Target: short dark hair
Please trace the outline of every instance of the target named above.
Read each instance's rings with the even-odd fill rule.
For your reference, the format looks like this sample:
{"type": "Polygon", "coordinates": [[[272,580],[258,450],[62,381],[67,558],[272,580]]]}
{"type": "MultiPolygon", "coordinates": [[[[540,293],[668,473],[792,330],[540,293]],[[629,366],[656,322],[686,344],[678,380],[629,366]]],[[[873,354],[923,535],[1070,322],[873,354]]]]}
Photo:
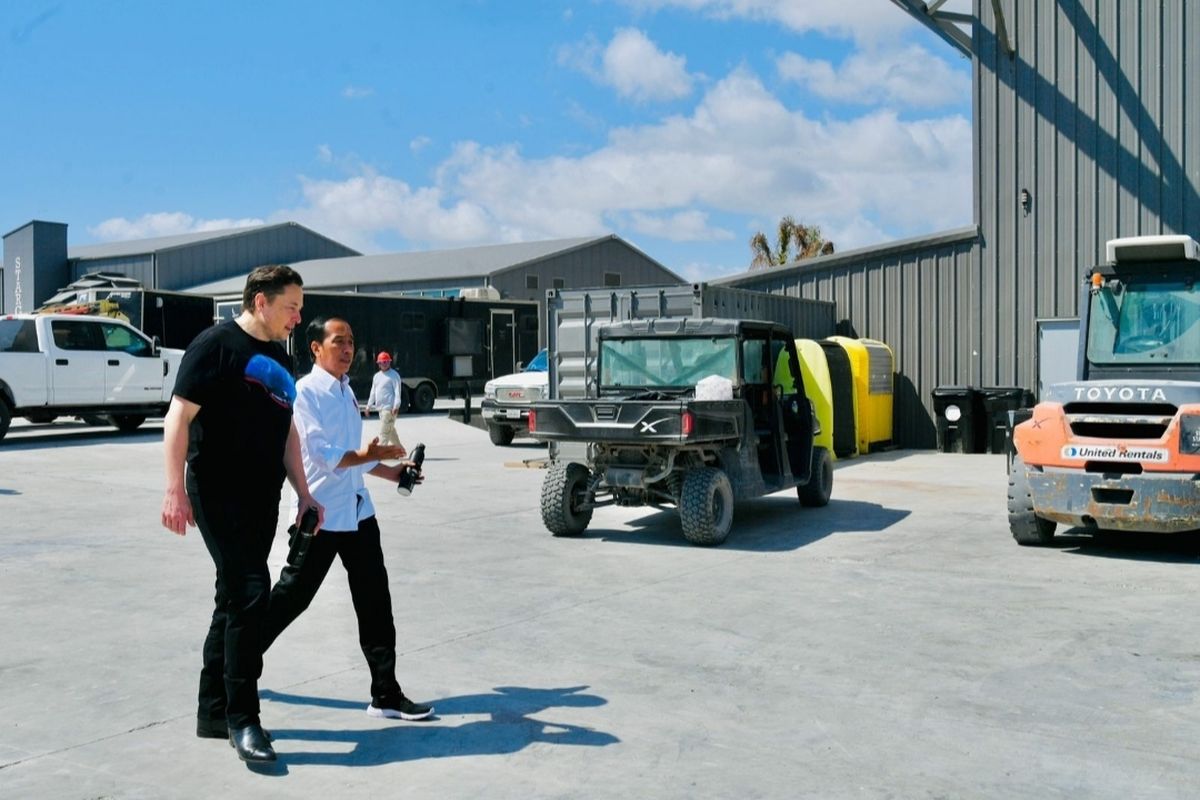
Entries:
{"type": "Polygon", "coordinates": [[[306,337],[307,345],[310,350],[313,343],[322,344],[327,334],[326,327],[329,322],[336,321],[340,321],[349,324],[344,318],[336,317],[332,317],[318,316],[311,321],[306,328],[306,337]]]}
{"type": "Polygon", "coordinates": [[[303,280],[297,272],[287,265],[271,265],[257,267],[248,274],[243,294],[243,311],[254,311],[254,298],[261,291],[269,301],[280,294],[290,285],[303,286],[303,280]]]}

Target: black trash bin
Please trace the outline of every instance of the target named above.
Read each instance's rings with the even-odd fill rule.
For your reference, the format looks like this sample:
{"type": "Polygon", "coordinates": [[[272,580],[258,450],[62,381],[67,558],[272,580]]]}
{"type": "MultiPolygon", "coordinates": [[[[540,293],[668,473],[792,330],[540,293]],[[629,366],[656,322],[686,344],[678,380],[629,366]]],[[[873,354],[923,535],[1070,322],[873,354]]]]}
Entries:
{"type": "Polygon", "coordinates": [[[1009,412],[1032,406],[1032,393],[1022,387],[983,387],[978,390],[976,396],[979,407],[979,422],[976,426],[977,444],[977,452],[986,452],[1003,455],[1008,449],[1008,443],[1011,439],[1011,432],[1009,412]]]}
{"type": "Polygon", "coordinates": [[[975,388],[968,386],[939,386],[933,390],[932,395],[937,425],[938,448],[941,452],[977,453],[977,437],[975,431],[976,404],[975,399],[975,388]]]}

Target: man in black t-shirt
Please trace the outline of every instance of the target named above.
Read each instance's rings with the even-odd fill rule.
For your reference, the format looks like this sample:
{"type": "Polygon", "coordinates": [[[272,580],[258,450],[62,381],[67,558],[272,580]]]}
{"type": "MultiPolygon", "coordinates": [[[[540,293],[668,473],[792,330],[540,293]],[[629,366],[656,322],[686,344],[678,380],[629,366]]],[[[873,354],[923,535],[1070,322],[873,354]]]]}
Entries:
{"type": "Polygon", "coordinates": [[[189,346],[180,366],[164,428],[167,485],[162,510],[162,525],[180,536],[190,524],[198,527],[216,567],[215,609],[203,650],[197,725],[197,736],[228,739],[244,761],[273,761],[276,757],[268,737],[260,725],[257,682],[262,670],[263,634],[271,586],[267,559],[276,530],[282,483],[286,476],[299,496],[298,520],[309,507],[324,511],[310,493],[303,469],[298,435],[291,418],[295,391],[291,360],[280,344],[300,321],[302,278],[287,266],[259,267],[248,275],[240,317],[204,331],[189,346]]]}

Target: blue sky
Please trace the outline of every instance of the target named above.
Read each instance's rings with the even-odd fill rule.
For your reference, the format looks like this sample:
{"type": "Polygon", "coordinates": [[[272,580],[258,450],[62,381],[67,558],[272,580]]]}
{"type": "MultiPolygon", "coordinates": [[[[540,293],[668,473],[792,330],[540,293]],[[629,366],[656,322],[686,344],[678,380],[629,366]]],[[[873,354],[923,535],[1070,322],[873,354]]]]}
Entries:
{"type": "Polygon", "coordinates": [[[772,231],[783,214],[817,226],[841,250],[971,223],[970,64],[886,0],[414,0],[410,2],[88,2],[9,0],[0,9],[4,179],[0,187],[0,227],[7,231],[35,218],[68,223],[71,245],[292,219],[369,253],[616,233],[691,280],[743,271],[751,260],[747,241],[756,230],[772,231]]]}

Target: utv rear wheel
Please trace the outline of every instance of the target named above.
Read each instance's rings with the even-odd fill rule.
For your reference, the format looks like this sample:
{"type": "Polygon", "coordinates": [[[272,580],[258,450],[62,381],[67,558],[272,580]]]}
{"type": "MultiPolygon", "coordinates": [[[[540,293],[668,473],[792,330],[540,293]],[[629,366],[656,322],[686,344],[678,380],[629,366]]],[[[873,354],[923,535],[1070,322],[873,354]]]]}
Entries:
{"type": "Polygon", "coordinates": [[[592,508],[580,508],[587,500],[587,486],[590,474],[588,469],[581,464],[556,462],[549,470],[543,484],[541,498],[542,519],[547,529],[555,536],[577,536],[585,530],[592,517],[592,508]]]}
{"type": "Polygon", "coordinates": [[[726,538],[731,528],[733,515],[733,493],[728,477],[719,468],[703,467],[690,470],[685,475],[681,493],[679,509],[684,537],[691,543],[703,546],[720,545],[726,538]]]}
{"type": "Polygon", "coordinates": [[[111,417],[114,425],[122,432],[132,432],[141,426],[147,418],[143,415],[123,414],[113,414],[111,417]]]}
{"type": "Polygon", "coordinates": [[[797,487],[797,495],[802,506],[809,507],[822,507],[827,505],[830,499],[832,489],[833,477],[832,459],[827,448],[817,447],[813,449],[811,474],[808,483],[797,487]]]}
{"type": "Polygon", "coordinates": [[[511,427],[502,425],[488,424],[489,437],[492,443],[497,446],[506,446],[512,443],[516,431],[511,427]]]}
{"type": "Polygon", "coordinates": [[[1009,472],[1007,501],[1009,525],[1013,537],[1018,544],[1025,546],[1045,546],[1052,542],[1057,523],[1037,516],[1033,506],[1029,486],[1027,468],[1020,456],[1014,458],[1009,472]]]}

